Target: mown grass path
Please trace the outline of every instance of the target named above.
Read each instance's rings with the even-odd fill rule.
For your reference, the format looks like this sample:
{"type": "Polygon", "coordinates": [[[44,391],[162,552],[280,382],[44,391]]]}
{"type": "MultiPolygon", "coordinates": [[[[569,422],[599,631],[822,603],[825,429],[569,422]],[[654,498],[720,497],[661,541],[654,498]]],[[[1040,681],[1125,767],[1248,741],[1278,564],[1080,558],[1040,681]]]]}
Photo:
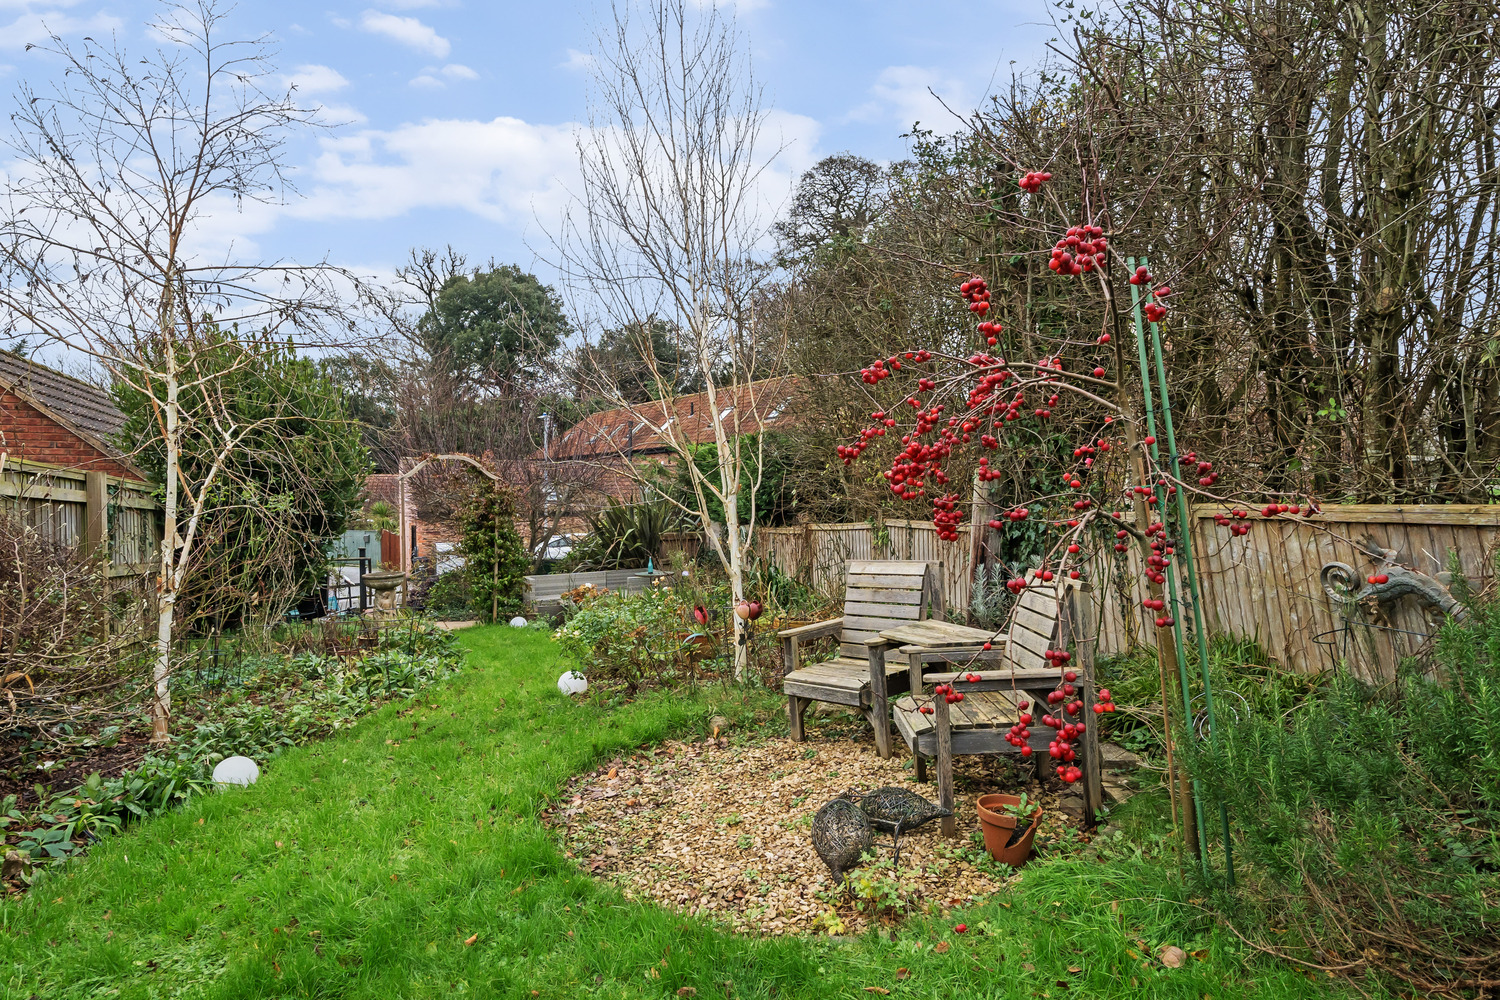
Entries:
{"type": "Polygon", "coordinates": [[[900,932],[851,941],[750,939],[727,934],[701,921],[628,901],[582,874],[560,854],[536,815],[567,777],[608,754],[700,727],[713,712],[731,711],[721,692],[682,697],[653,696],[616,710],[574,705],[557,694],[554,680],[566,665],[546,634],[499,627],[463,632],[471,663],[463,674],[412,702],[387,706],[336,738],[279,755],[255,787],[211,795],[96,846],[87,858],[41,880],[28,896],[0,903],[0,970],[5,998],[364,997],[696,997],[869,998],[871,986],[912,997],[1322,997],[1343,992],[1293,971],[1251,959],[1225,934],[1205,929],[1171,899],[1171,877],[1129,857],[1103,866],[1060,862],[1034,866],[1016,895],[941,921],[912,920],[900,932]],[[1179,970],[1142,962],[1137,937],[1203,950],[1179,970]],[[963,936],[951,929],[962,918],[972,930],[963,936]]]}

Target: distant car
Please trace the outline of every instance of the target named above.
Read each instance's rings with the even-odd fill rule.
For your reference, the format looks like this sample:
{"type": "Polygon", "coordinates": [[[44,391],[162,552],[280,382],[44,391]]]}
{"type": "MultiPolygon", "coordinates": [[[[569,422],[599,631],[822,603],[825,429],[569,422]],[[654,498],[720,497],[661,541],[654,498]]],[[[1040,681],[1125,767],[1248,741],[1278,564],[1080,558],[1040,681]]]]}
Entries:
{"type": "Polygon", "coordinates": [[[556,535],[549,540],[542,556],[546,560],[558,560],[567,556],[572,550],[576,542],[574,537],[566,535],[556,535]]]}

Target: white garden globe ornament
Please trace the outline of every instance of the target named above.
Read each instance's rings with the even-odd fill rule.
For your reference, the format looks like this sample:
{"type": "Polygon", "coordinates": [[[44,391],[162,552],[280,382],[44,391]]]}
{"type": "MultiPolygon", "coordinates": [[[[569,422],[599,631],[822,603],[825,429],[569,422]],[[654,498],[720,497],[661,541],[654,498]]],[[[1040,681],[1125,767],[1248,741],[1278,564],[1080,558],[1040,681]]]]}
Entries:
{"type": "Polygon", "coordinates": [[[524,617],[516,616],[510,620],[510,625],[513,627],[524,627],[527,625],[527,621],[524,617]]]}
{"type": "Polygon", "coordinates": [[[255,762],[248,757],[236,755],[226,758],[215,767],[212,777],[216,783],[246,786],[253,784],[257,781],[260,772],[255,762]]]}
{"type": "Polygon", "coordinates": [[[584,694],[588,688],[588,682],[582,673],[570,670],[563,673],[558,680],[558,688],[565,695],[584,694]]]}

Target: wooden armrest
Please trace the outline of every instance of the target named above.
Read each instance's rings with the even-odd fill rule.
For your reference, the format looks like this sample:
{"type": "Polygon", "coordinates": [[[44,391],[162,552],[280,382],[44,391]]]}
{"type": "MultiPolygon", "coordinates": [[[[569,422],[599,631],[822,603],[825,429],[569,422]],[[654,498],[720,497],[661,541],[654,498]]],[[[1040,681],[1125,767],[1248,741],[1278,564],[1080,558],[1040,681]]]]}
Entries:
{"type": "Polygon", "coordinates": [[[1019,688],[1028,688],[1042,684],[1054,685],[1061,678],[1058,671],[1047,669],[1012,670],[1002,669],[998,670],[963,671],[938,674],[924,674],[924,684],[956,684],[959,690],[968,690],[972,684],[976,689],[989,690],[1000,689],[992,685],[1008,688],[1013,684],[1019,688]],[[971,682],[964,679],[970,675],[980,677],[979,682],[971,682]]]}
{"type": "Polygon", "coordinates": [[[923,663],[940,663],[967,662],[974,658],[999,661],[1005,656],[1005,641],[1001,640],[992,644],[991,650],[985,650],[979,645],[934,648],[920,645],[901,646],[899,652],[910,660],[914,655],[923,663]]]}
{"type": "Polygon", "coordinates": [[[776,632],[779,638],[816,638],[838,634],[843,628],[843,618],[839,617],[828,621],[804,625],[776,632]]]}

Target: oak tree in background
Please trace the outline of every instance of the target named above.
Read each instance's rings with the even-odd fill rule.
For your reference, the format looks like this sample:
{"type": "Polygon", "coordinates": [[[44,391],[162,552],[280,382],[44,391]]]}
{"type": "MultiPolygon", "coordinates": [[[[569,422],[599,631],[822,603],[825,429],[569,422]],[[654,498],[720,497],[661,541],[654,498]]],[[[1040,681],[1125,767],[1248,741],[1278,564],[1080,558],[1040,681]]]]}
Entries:
{"type": "Polygon", "coordinates": [[[516,266],[492,264],[488,269],[450,275],[437,288],[428,308],[416,324],[417,334],[436,364],[445,365],[455,376],[478,385],[504,387],[536,379],[545,360],[572,330],[556,292],[516,266]]]}
{"type": "Polygon", "coordinates": [[[297,130],[318,124],[314,113],[277,81],[267,38],[225,38],[226,4],[204,1],[165,6],[149,27],[158,47],[144,54],[86,39],[75,48],[56,36],[36,50],[63,70],[45,89],[24,81],[17,90],[7,142],[13,162],[0,205],[0,334],[41,336],[90,356],[122,389],[145,396],[160,454],[164,521],[159,566],[151,705],[154,742],[168,741],[175,607],[200,558],[204,521],[240,451],[280,415],[243,418],[225,390],[226,379],[255,364],[260,351],[293,341],[328,343],[351,330],[348,302],[364,288],[350,273],[324,264],[310,266],[242,259],[212,241],[203,221],[230,216],[245,203],[276,204],[290,192],[282,173],[283,144],[297,130]],[[219,329],[260,330],[226,366],[219,329]],[[184,457],[196,455],[191,479],[184,457]]]}

